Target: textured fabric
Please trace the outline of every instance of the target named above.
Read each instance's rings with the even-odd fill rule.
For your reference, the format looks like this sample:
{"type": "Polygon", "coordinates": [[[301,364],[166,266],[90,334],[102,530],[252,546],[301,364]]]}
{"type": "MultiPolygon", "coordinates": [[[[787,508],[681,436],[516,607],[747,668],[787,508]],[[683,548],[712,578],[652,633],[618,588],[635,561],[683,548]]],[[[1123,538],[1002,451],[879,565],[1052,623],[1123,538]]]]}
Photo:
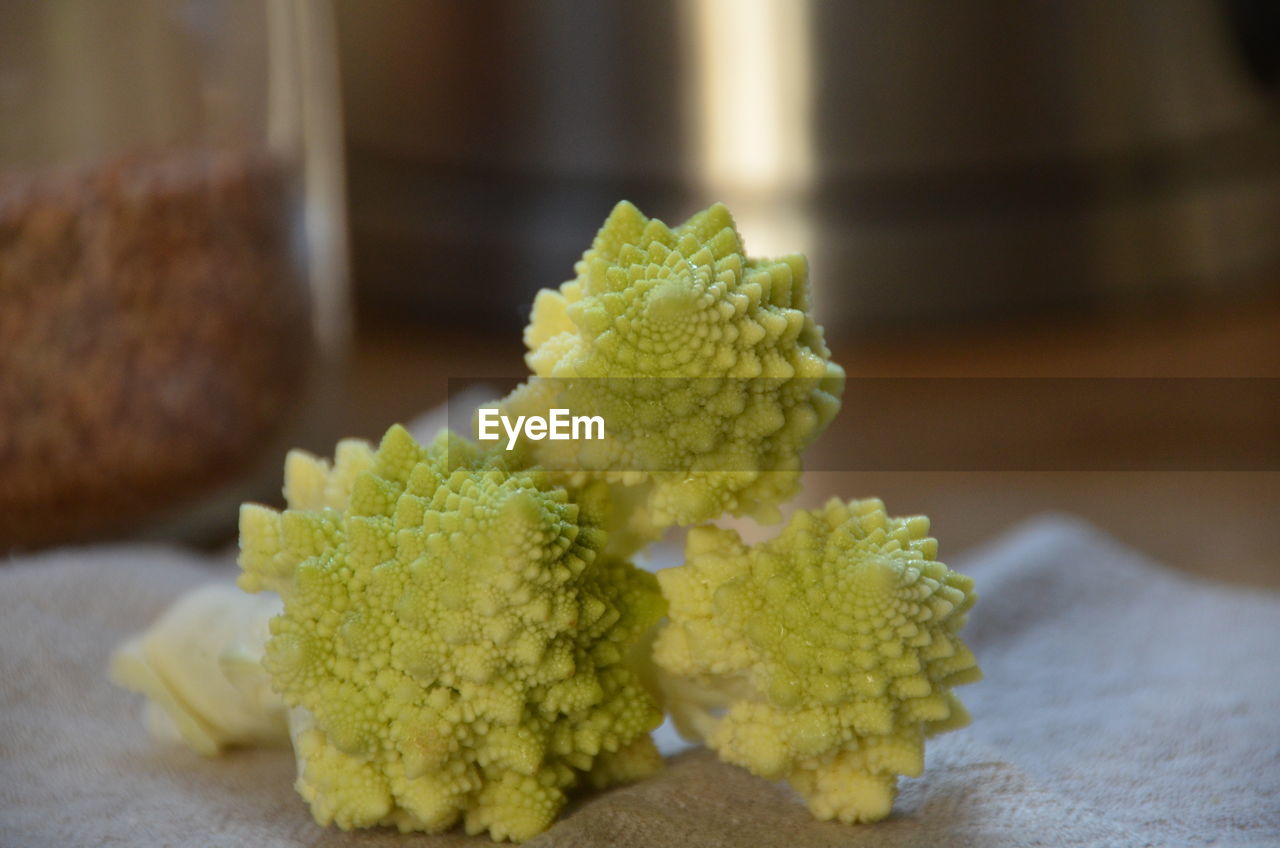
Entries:
{"type": "MultiPolygon", "coordinates": [[[[965,634],[987,675],[984,682],[958,690],[976,718],[972,727],[931,741],[925,776],[904,781],[892,818],[874,826],[815,822],[787,789],[722,764],[700,748],[673,756],[663,776],[582,799],[530,846],[989,846],[1280,845],[1280,596],[1192,581],[1160,567],[1075,521],[1043,518],[951,564],[976,578],[980,599],[965,634]]],[[[111,547],[57,551],[0,565],[0,846],[346,846],[489,844],[487,838],[402,836],[389,830],[351,834],[317,827],[291,785],[294,761],[287,751],[241,751],[213,761],[150,741],[138,717],[141,698],[110,686],[103,669],[117,641],[149,623],[179,592],[209,579],[229,579],[232,563],[163,548],[111,547]]]]}

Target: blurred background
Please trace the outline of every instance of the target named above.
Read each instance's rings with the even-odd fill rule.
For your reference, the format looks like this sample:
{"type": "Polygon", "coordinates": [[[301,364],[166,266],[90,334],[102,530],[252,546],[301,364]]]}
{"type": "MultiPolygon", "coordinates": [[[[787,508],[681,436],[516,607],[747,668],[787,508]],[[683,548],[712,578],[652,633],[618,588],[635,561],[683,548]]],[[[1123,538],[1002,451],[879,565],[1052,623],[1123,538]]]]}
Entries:
{"type": "MultiPolygon", "coordinates": [[[[966,548],[1044,509],[1079,514],[1162,560],[1206,576],[1278,586],[1280,351],[1280,7],[1269,0],[1083,0],[1033,4],[1002,0],[728,0],[481,2],[458,0],[0,0],[0,431],[0,548],[21,548],[134,534],[215,543],[229,538],[236,499],[274,497],[284,448],[299,443],[325,453],[339,435],[370,437],[445,400],[451,381],[522,376],[520,332],[535,291],[564,281],[611,206],[622,197],[671,224],[718,199],[730,205],[751,254],[807,253],[819,319],[849,376],[900,380],[899,421],[934,421],[954,460],[936,469],[864,470],[842,459],[854,439],[902,452],[923,436],[882,413],[871,427],[853,398],[810,457],[804,501],[879,494],[895,513],[929,513],[945,552],[966,548]],[[1079,463],[1081,434],[1067,426],[1035,432],[1043,461],[1033,470],[990,469],[981,389],[919,397],[911,378],[1239,378],[1254,403],[1205,403],[1157,416],[1139,392],[1090,411],[1116,431],[1086,438],[1093,461],[1079,463]],[[1257,463],[1178,463],[1176,445],[1196,448],[1207,436],[1257,452],[1257,463]],[[1162,464],[1133,465],[1125,447],[1157,433],[1175,452],[1162,464]]],[[[1047,403],[1063,384],[1036,381],[1047,403]]]]}

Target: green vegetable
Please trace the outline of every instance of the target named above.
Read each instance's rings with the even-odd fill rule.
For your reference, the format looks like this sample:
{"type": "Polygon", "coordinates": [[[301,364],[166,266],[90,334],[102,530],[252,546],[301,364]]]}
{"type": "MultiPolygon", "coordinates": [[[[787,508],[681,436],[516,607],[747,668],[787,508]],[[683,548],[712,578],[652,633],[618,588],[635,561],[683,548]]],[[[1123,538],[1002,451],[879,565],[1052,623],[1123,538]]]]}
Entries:
{"type": "Polygon", "coordinates": [[[604,418],[606,441],[532,441],[532,460],[560,473],[570,483],[602,478],[611,482],[619,520],[613,543],[625,552],[659,536],[665,527],[715,520],[727,512],[773,522],[780,517],[777,507],[798,489],[800,454],[838,412],[844,374],[831,360],[820,329],[809,314],[808,271],[804,257],[748,258],[728,210],[718,203],[673,229],[644,216],[631,203],[619,202],[576,267],[577,276],[556,290],[544,290],[537,296],[525,337],[528,365],[536,377],[502,402],[508,415],[545,415],[554,406],[604,418]]]}
{"type": "Polygon", "coordinates": [[[968,724],[968,715],[949,688],[981,678],[973,655],[956,636],[974,602],[972,581],[935,560],[937,546],[925,517],[890,518],[878,499],[844,503],[833,499],[823,510],[796,513],[779,536],[754,548],[744,545],[735,531],[703,526],[689,533],[685,565],[658,573],[671,617],[655,643],[655,660],[668,674],[669,709],[684,735],[705,740],[723,759],[771,779],[785,778],[804,796],[816,817],[850,822],[879,820],[889,813],[896,791],[896,776],[922,773],[924,737],[968,724]]]}
{"type": "Polygon", "coordinates": [[[925,736],[965,724],[967,716],[949,688],[979,678],[974,658],[956,636],[974,599],[970,582],[937,561],[926,518],[890,519],[879,501],[833,502],[820,512],[798,513],[775,539],[750,549],[731,531],[699,525],[689,532],[686,564],[652,577],[625,559],[671,526],[697,525],[732,514],[773,521],[799,484],[800,454],[836,415],[844,379],[809,312],[806,263],[802,257],[748,258],[727,210],[718,204],[671,229],[624,202],[616,207],[564,286],[539,293],[525,337],[532,378],[496,405],[507,416],[600,415],[605,439],[477,444],[446,432],[425,449],[397,425],[377,448],[356,439],[339,442],[332,464],[296,450],[285,460],[285,511],[247,504],[241,509],[241,588],[263,599],[221,587],[184,597],[146,633],[123,643],[112,663],[113,679],[148,696],[152,729],[210,755],[232,745],[280,740],[287,730],[298,763],[297,787],[320,824],[438,832],[463,819],[468,832],[521,841],[548,828],[572,790],[644,778],[662,766],[648,733],[660,723],[659,679],[681,733],[707,742],[723,759],[769,778],[790,780],[818,817],[869,822],[889,814],[899,774],[920,774],[925,736]],[[670,601],[670,620],[652,642],[670,601]]]}
{"type": "Polygon", "coordinates": [[[241,510],[242,588],[275,590],[284,598],[284,612],[273,620],[263,665],[291,708],[299,788],[318,821],[346,828],[393,824],[403,830],[440,831],[464,815],[467,832],[521,840],[547,829],[566,800],[565,791],[584,780],[598,787],[651,775],[662,763],[648,733],[663,721],[655,698],[645,687],[633,655],[648,650],[644,636],[665,612],[653,575],[604,554],[603,501],[587,492],[575,500],[540,471],[509,468],[501,452],[486,452],[448,433],[423,450],[402,427],[392,427],[375,453],[351,447],[332,473],[319,461],[294,453],[286,482],[291,508],[282,513],[250,504],[241,510]]]}

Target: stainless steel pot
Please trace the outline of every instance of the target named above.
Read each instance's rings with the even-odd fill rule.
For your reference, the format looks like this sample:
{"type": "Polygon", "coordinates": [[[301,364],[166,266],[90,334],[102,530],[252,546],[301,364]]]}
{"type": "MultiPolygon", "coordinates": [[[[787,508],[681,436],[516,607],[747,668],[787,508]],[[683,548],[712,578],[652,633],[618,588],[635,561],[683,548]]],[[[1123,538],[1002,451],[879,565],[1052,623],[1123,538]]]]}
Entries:
{"type": "Polygon", "coordinates": [[[518,324],[533,290],[563,280],[613,202],[622,197],[671,222],[718,198],[730,203],[753,254],[800,250],[811,254],[820,311],[829,323],[866,328],[931,318],[1125,299],[1241,291],[1280,281],[1280,116],[1270,78],[1276,72],[1275,19],[1265,0],[1073,0],[1066,2],[887,0],[690,0],[686,2],[413,2],[370,4],[346,0],[339,5],[357,276],[367,304],[518,324]]]}

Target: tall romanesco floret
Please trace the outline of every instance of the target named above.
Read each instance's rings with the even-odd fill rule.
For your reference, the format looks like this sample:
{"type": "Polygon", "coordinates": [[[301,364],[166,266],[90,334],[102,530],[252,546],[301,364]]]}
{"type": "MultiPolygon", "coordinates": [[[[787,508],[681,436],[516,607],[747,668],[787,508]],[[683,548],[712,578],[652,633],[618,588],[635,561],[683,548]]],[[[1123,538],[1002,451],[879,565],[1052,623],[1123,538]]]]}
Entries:
{"type": "Polygon", "coordinates": [[[797,491],[801,453],[838,412],[844,372],[832,362],[821,331],[809,313],[808,270],[803,255],[766,259],[748,257],[728,210],[718,203],[672,229],[624,201],[616,206],[575,268],[577,276],[558,289],[539,292],[525,334],[528,364],[535,377],[502,402],[509,414],[544,414],[553,406],[604,418],[606,438],[598,441],[543,441],[533,444],[533,461],[576,480],[606,478],[613,486],[625,534],[638,543],[657,536],[664,527],[711,521],[726,513],[776,521],[778,505],[797,491]]]}
{"type": "Polygon", "coordinates": [[[648,733],[663,719],[654,697],[642,682],[637,657],[648,652],[647,634],[665,611],[654,577],[603,553],[605,498],[587,489],[572,498],[540,471],[510,469],[501,451],[487,452],[447,432],[424,450],[403,428],[393,427],[376,450],[358,441],[341,444],[334,466],[295,451],[286,465],[287,511],[246,504],[241,511],[241,588],[276,590],[283,599],[283,613],[272,620],[263,664],[291,711],[290,722],[299,769],[297,786],[318,822],[348,828],[393,824],[403,830],[441,831],[463,817],[468,831],[521,841],[549,827],[564,802],[566,790],[584,781],[596,786],[648,776],[662,763],[648,733]]]}
{"type": "Polygon", "coordinates": [[[659,633],[654,657],[666,674],[670,710],[683,735],[703,740],[724,759],[770,779],[787,779],[819,818],[849,822],[878,820],[889,814],[896,792],[896,776],[921,774],[925,736],[965,725],[969,718],[950,687],[980,679],[974,656],[957,636],[975,599],[971,580],[935,560],[937,546],[925,517],[892,518],[878,499],[844,503],[834,499],[819,511],[797,513],[777,537],[756,547],[745,546],[734,531],[702,526],[689,532],[685,565],[659,573],[659,581],[670,604],[670,623],[659,633]]]}

